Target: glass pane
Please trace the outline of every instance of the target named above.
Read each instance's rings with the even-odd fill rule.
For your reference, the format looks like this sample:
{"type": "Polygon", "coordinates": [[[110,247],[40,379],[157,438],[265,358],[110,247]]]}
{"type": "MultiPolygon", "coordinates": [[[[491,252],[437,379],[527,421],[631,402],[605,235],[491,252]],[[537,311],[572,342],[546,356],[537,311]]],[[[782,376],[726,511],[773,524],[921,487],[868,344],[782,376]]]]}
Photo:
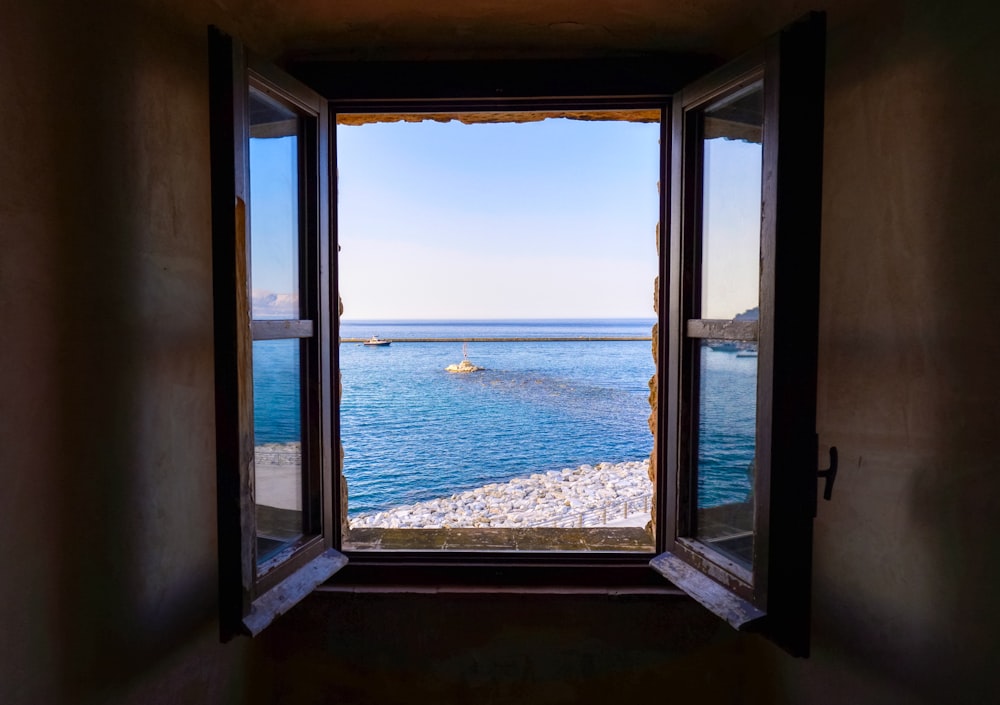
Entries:
{"type": "Polygon", "coordinates": [[[292,111],[251,87],[250,98],[250,241],[252,298],[252,314],[254,318],[296,319],[300,317],[298,301],[299,239],[299,153],[300,118],[292,111]]]}
{"type": "Polygon", "coordinates": [[[286,548],[295,544],[303,535],[304,520],[303,505],[302,423],[300,351],[301,341],[296,339],[254,341],[253,346],[255,464],[255,487],[258,566],[273,558],[286,548]]]}
{"type": "MultiPolygon", "coordinates": [[[[701,263],[701,318],[756,320],[759,316],[763,85],[758,82],[709,106],[703,113],[703,179],[701,263]]],[[[757,350],[756,343],[707,340],[700,342],[695,371],[698,432],[695,450],[697,486],[697,516],[694,535],[748,570],[752,569],[754,512],[753,481],[755,471],[757,350]]]]}
{"type": "Polygon", "coordinates": [[[709,342],[700,342],[700,365],[697,390],[698,440],[696,457],[698,510],[695,535],[749,570],[752,564],[754,503],[753,488],[755,465],[757,356],[754,350],[731,351],[726,349],[714,349],[709,342]]]}
{"type": "Polygon", "coordinates": [[[702,236],[701,319],[732,319],[738,317],[756,317],[759,295],[762,149],[762,86],[759,82],[718,102],[704,110],[702,236]]]}

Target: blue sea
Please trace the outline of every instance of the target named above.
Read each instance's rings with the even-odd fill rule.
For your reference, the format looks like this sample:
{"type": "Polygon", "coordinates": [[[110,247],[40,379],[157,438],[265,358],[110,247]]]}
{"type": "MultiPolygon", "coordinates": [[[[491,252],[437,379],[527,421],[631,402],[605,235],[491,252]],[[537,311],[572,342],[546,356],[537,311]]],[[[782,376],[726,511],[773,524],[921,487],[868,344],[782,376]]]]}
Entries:
{"type": "MultiPolygon", "coordinates": [[[[434,498],[533,473],[604,462],[647,459],[653,446],[649,426],[648,381],[655,371],[649,341],[469,342],[468,359],[486,370],[470,374],[450,374],[443,368],[462,359],[462,343],[407,343],[406,338],[512,338],[650,336],[653,320],[618,319],[605,320],[341,322],[341,338],[368,338],[375,334],[396,342],[386,347],[367,347],[357,343],[340,344],[342,381],[341,430],[351,515],[434,498]]],[[[745,500],[749,489],[746,469],[753,457],[753,400],[757,360],[707,348],[703,351],[702,418],[699,489],[701,506],[745,500]]],[[[297,341],[259,341],[254,346],[256,443],[284,443],[298,440],[297,341]]]]}

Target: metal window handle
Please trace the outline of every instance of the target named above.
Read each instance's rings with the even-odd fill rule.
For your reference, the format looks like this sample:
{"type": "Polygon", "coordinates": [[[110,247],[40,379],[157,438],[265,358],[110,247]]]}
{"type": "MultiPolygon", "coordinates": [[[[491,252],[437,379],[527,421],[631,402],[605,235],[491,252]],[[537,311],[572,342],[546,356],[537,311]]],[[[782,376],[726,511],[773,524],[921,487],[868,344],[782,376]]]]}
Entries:
{"type": "Polygon", "coordinates": [[[823,495],[824,500],[831,501],[833,486],[837,475],[838,467],[838,453],[836,447],[830,447],[829,451],[830,459],[830,465],[828,469],[818,471],[817,476],[825,479],[823,495]]]}

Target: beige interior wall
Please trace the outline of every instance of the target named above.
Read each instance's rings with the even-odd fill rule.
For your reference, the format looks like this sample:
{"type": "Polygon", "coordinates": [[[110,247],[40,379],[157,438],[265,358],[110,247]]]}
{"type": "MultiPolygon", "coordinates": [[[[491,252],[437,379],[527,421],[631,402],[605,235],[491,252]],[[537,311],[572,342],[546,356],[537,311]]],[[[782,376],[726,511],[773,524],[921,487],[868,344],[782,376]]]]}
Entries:
{"type": "Polygon", "coordinates": [[[1000,603],[997,599],[1000,499],[994,425],[1000,417],[995,366],[1000,357],[1000,338],[995,327],[1000,255],[1000,143],[992,117],[1000,108],[993,30],[1000,24],[996,9],[954,6],[928,1],[857,5],[830,3],[825,153],[819,414],[820,447],[838,446],[842,465],[832,503],[820,502],[814,554],[813,654],[809,660],[791,659],[757,637],[736,638],[726,648],[694,636],[676,651],[647,639],[658,629],[672,636],[689,616],[644,599],[626,607],[587,599],[569,616],[536,600],[479,604],[470,628],[448,618],[469,608],[456,598],[320,598],[260,641],[261,682],[284,694],[315,689],[355,695],[371,682],[379,693],[401,693],[379,677],[394,673],[418,692],[475,692],[476,678],[488,680],[494,690],[530,702],[559,702],[606,695],[616,677],[624,700],[650,690],[685,697],[701,682],[703,702],[866,703],[982,703],[1000,700],[1000,678],[994,665],[1000,649],[1000,603]],[[326,634],[300,652],[301,662],[285,657],[306,621],[325,625],[326,634]],[[586,677],[579,670],[589,653],[585,643],[602,653],[626,654],[632,666],[633,681],[623,676],[615,659],[597,659],[586,677]],[[551,669],[562,670],[569,684],[559,697],[544,688],[551,669]],[[544,643],[555,657],[540,657],[534,645],[544,643]],[[417,609],[428,610],[425,623],[411,617],[417,609]]]}
{"type": "MultiPolygon", "coordinates": [[[[474,598],[321,595],[293,611],[255,642],[217,643],[211,295],[205,24],[264,27],[252,3],[228,4],[236,19],[212,4],[96,1],[85,5],[51,2],[5,7],[0,54],[2,137],[0,144],[0,470],[1,476],[0,703],[114,703],[367,702],[370,694],[500,702],[584,702],[697,696],[705,703],[978,703],[996,700],[1000,623],[997,602],[1000,498],[993,424],[1000,414],[994,365],[1000,354],[995,325],[1000,208],[1000,144],[993,118],[1000,107],[992,29],[1000,25],[996,10],[930,1],[831,5],[825,172],[819,408],[820,443],[840,448],[842,464],[833,503],[821,503],[816,526],[813,658],[789,660],[755,637],[735,636],[690,602],[645,598],[474,598]]],[[[761,27],[796,8],[761,8],[761,27]]]]}
{"type": "Polygon", "coordinates": [[[0,315],[2,322],[0,353],[0,525],[0,703],[13,704],[242,702],[244,643],[223,648],[217,645],[213,366],[205,17],[187,16],[156,4],[97,2],[4,3],[0,43],[0,315]]]}
{"type": "Polygon", "coordinates": [[[842,463],[832,503],[820,502],[814,545],[813,658],[794,662],[772,651],[778,681],[787,703],[980,703],[1000,701],[1000,602],[997,598],[1000,581],[1000,478],[996,439],[1000,410],[996,366],[1000,358],[1000,337],[996,329],[1000,257],[1000,145],[994,117],[1000,109],[995,37],[1000,13],[986,3],[909,2],[866,9],[852,16],[831,14],[827,89],[820,334],[819,429],[821,447],[837,445],[842,463]]]}

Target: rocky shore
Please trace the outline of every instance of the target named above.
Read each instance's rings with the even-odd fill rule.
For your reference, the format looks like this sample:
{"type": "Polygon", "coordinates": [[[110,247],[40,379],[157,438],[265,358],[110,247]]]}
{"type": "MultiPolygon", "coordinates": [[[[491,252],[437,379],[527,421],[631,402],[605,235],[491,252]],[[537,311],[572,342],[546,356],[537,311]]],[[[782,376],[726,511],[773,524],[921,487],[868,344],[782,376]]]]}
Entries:
{"type": "Polygon", "coordinates": [[[652,486],[648,476],[648,460],[615,463],[603,463],[540,473],[502,483],[494,483],[447,497],[393,508],[385,511],[360,515],[350,519],[350,528],[432,528],[572,526],[597,526],[620,525],[631,518],[628,524],[643,526],[650,516],[648,509],[652,486]]]}

